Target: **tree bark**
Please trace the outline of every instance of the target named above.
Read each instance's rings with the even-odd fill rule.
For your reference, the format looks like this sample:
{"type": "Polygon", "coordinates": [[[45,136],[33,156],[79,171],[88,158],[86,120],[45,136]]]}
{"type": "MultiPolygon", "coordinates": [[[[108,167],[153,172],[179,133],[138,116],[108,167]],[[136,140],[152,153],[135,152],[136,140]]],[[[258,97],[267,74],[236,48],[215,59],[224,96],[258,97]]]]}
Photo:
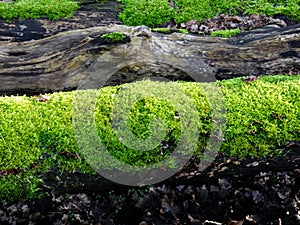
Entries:
{"type": "Polygon", "coordinates": [[[123,83],[150,76],[163,77],[170,80],[193,80],[199,82],[204,82],[250,75],[291,74],[300,74],[300,23],[284,28],[264,27],[253,31],[245,32],[240,35],[228,39],[217,37],[187,35],[176,33],[168,35],[151,32],[149,28],[143,26],[139,27],[130,27],[119,25],[104,26],[68,31],[38,40],[20,42],[6,41],[0,41],[0,94],[29,94],[89,88],[98,88],[102,86],[123,83]],[[120,32],[127,36],[124,40],[117,42],[112,42],[101,37],[103,33],[120,32]]]}

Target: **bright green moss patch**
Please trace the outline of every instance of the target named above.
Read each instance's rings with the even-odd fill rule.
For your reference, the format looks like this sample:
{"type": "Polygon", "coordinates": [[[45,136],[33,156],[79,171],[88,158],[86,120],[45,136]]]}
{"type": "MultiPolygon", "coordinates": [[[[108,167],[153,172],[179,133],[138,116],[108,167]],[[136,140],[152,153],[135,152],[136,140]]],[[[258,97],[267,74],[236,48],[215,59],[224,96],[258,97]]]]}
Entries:
{"type": "Polygon", "coordinates": [[[232,1],[228,0],[173,0],[175,7],[171,7],[168,0],[118,0],[123,3],[124,3],[125,7],[119,18],[127,25],[145,25],[153,28],[154,27],[174,19],[176,23],[186,22],[193,19],[201,22],[205,19],[210,18],[222,13],[227,14],[236,14],[239,10],[245,14],[265,14],[271,16],[277,14],[285,15],[291,19],[299,21],[300,17],[299,10],[300,0],[291,0],[287,1],[283,0],[275,0],[271,1],[263,0],[236,0],[232,1]]]}
{"type": "Polygon", "coordinates": [[[171,29],[167,28],[153,28],[152,31],[161,33],[170,34],[171,33],[171,29]]]}
{"type": "Polygon", "coordinates": [[[0,108],[1,110],[0,119],[0,169],[3,170],[13,168],[21,169],[26,168],[32,163],[37,160],[41,152],[38,133],[36,133],[36,124],[39,119],[37,114],[33,114],[29,113],[35,111],[32,101],[28,98],[22,97],[4,97],[0,99],[0,108]]]}
{"type": "Polygon", "coordinates": [[[152,28],[151,30],[155,32],[163,33],[168,34],[172,33],[173,32],[177,32],[185,34],[188,34],[189,33],[188,30],[184,29],[173,29],[173,30],[169,28],[152,28]]]}
{"type": "MultiPolygon", "coordinates": [[[[120,92],[113,88],[103,88],[100,92],[96,116],[97,126],[100,137],[106,148],[114,157],[130,165],[142,166],[146,166],[150,164],[157,163],[166,158],[171,151],[175,148],[181,135],[180,117],[177,110],[165,100],[154,98],[142,98],[134,104],[128,115],[130,123],[130,132],[140,139],[146,139],[151,136],[150,127],[152,119],[158,118],[162,120],[166,129],[166,133],[163,137],[162,141],[166,143],[173,143],[172,148],[167,148],[165,154],[161,154],[162,146],[159,141],[157,146],[150,150],[142,151],[158,141],[150,139],[150,143],[146,144],[142,149],[137,147],[133,149],[127,147],[120,141],[118,136],[116,136],[111,124],[114,118],[111,114],[112,110],[116,110],[113,115],[117,114],[126,114],[126,104],[114,106],[114,101],[116,97],[120,92]]],[[[203,121],[193,121],[198,126],[200,133],[197,145],[199,149],[204,148],[210,128],[210,112],[209,105],[201,87],[196,83],[167,83],[172,87],[169,91],[167,85],[162,85],[156,88],[163,94],[167,94],[171,89],[175,93],[182,89],[184,93],[188,93],[188,97],[192,99],[198,113],[199,118],[203,118],[203,121]]],[[[178,100],[183,106],[187,103],[179,96],[178,100]]],[[[139,87],[133,89],[132,93],[127,95],[127,97],[134,95],[139,87]]],[[[146,82],[139,84],[142,90],[147,83],[146,82]]],[[[121,126],[118,122],[113,126],[121,126]]],[[[124,136],[130,136],[130,133],[124,136]]],[[[159,128],[158,132],[163,129],[159,128]]],[[[157,127],[155,125],[154,132],[157,127]]],[[[189,127],[184,128],[189,130],[189,127]]]]}
{"type": "MultiPolygon", "coordinates": [[[[0,97],[0,199],[14,199],[34,196],[43,181],[41,174],[51,171],[56,173],[80,171],[84,173],[94,173],[79,150],[74,134],[73,123],[74,118],[73,111],[75,92],[53,93],[47,102],[37,102],[34,97],[19,96],[5,97],[0,97]]],[[[219,82],[226,105],[226,132],[221,151],[236,156],[244,156],[262,157],[269,155],[280,154],[274,149],[289,140],[300,140],[300,97],[300,75],[296,76],[260,76],[257,81],[249,83],[243,82],[240,78],[219,82]]],[[[164,136],[163,141],[174,144],[161,153],[162,145],[159,145],[148,151],[138,151],[124,146],[112,128],[112,112],[116,99],[126,88],[126,84],[119,86],[103,88],[99,91],[90,89],[90,93],[97,92],[98,94],[94,116],[97,133],[108,151],[117,159],[128,164],[141,166],[155,163],[167,157],[170,152],[175,148],[182,131],[180,124],[182,118],[175,107],[164,100],[151,97],[142,98],[133,105],[128,114],[130,129],[139,139],[147,139],[151,134],[151,121],[156,117],[161,118],[166,128],[167,135],[164,136]]],[[[180,82],[169,82],[170,87],[184,92],[194,104],[200,119],[197,123],[199,131],[199,139],[195,146],[195,152],[201,152],[206,145],[211,129],[211,109],[202,85],[198,83],[180,82]]],[[[126,103],[123,107],[119,107],[117,111],[122,114],[126,108],[126,103]]],[[[113,169],[114,165],[103,163],[107,168],[113,169]]],[[[164,86],[158,87],[156,91],[164,92],[164,86]]],[[[151,81],[143,81],[141,88],[145,85],[151,81]]],[[[134,92],[129,92],[128,97],[133,96],[134,92]]],[[[183,105],[182,98],[177,99],[183,105]]]]}
{"type": "Polygon", "coordinates": [[[178,29],[176,30],[180,33],[187,34],[189,33],[188,30],[184,29],[178,29]]]}
{"type": "Polygon", "coordinates": [[[8,3],[4,2],[0,2],[0,17],[7,20],[11,20],[17,18],[23,19],[32,18],[47,18],[52,20],[62,18],[70,18],[73,14],[79,7],[77,2],[69,0],[17,0],[14,2],[10,2],[8,3]]]}
{"type": "Polygon", "coordinates": [[[222,37],[229,38],[233,36],[241,33],[241,30],[237,28],[237,29],[224,30],[220,30],[214,31],[211,33],[211,36],[217,36],[222,37]]]}
{"type": "Polygon", "coordinates": [[[113,33],[109,33],[101,35],[101,38],[105,40],[107,42],[115,43],[118,42],[123,41],[126,37],[123,33],[119,32],[111,32],[113,33]]]}
{"type": "Polygon", "coordinates": [[[120,0],[120,2],[124,3],[126,7],[124,11],[119,15],[120,20],[124,22],[127,25],[133,26],[138,25],[144,25],[148,26],[152,28],[159,24],[169,21],[174,15],[174,10],[171,8],[168,0],[150,0],[152,1],[146,0],[120,0]]]}
{"type": "Polygon", "coordinates": [[[269,150],[276,146],[281,145],[288,140],[300,140],[300,100],[299,96],[300,90],[300,82],[299,75],[292,77],[281,76],[271,77],[261,77],[256,81],[252,83],[247,83],[237,79],[222,82],[221,84],[225,99],[227,110],[226,114],[227,120],[226,140],[223,144],[222,149],[232,155],[244,156],[248,155],[253,156],[262,156],[276,153],[269,150]]]}
{"type": "Polygon", "coordinates": [[[7,175],[5,176],[0,177],[0,200],[13,201],[18,199],[31,198],[37,197],[40,195],[38,194],[43,195],[43,193],[39,193],[40,187],[41,183],[42,185],[42,180],[36,175],[32,175],[34,174],[30,171],[29,173],[25,172],[18,174],[7,175]]]}

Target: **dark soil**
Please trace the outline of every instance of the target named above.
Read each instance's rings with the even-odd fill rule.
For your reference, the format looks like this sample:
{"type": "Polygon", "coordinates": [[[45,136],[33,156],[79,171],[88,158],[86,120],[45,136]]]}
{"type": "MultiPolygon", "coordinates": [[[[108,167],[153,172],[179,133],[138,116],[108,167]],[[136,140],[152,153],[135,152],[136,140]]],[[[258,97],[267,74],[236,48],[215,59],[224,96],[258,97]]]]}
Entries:
{"type": "MultiPolygon", "coordinates": [[[[180,172],[169,180],[162,183],[143,188],[125,187],[116,184],[110,192],[98,190],[96,180],[92,176],[89,188],[65,189],[63,185],[55,184],[45,190],[46,198],[14,202],[1,202],[0,207],[0,224],[91,224],[111,225],[116,224],[133,225],[137,224],[144,225],[191,224],[195,225],[199,224],[260,225],[295,225],[300,223],[300,142],[290,142],[280,147],[285,156],[249,159],[231,158],[222,154],[217,157],[210,167],[203,171],[199,170],[197,160],[190,160],[189,164],[180,172]]],[[[24,41],[43,38],[66,30],[83,28],[121,22],[117,20],[117,14],[120,10],[119,5],[116,1],[110,1],[105,5],[94,5],[86,4],[69,20],[60,20],[52,23],[46,20],[15,20],[12,26],[1,19],[0,23],[0,42],[15,41],[24,41]],[[109,7],[105,9],[109,4],[113,5],[113,10],[109,7]]],[[[283,26],[295,23],[283,17],[278,16],[278,20],[262,17],[252,16],[254,21],[249,22],[249,18],[238,17],[234,18],[222,15],[199,25],[194,21],[179,25],[174,24],[170,21],[162,26],[173,28],[187,27],[190,32],[206,29],[202,32],[208,33],[213,29],[223,29],[227,25],[240,27],[238,23],[245,24],[241,21],[247,21],[255,28],[271,23],[283,26]]]]}
{"type": "MultiPolygon", "coordinates": [[[[185,168],[172,178],[159,184],[141,188],[127,187],[115,184],[111,190],[102,191],[98,189],[96,177],[90,177],[87,187],[75,188],[69,188],[64,185],[52,184],[50,189],[46,190],[47,197],[39,200],[23,201],[11,203],[3,202],[0,208],[0,224],[116,224],[133,225],[138,224],[142,225],[151,224],[159,225],[174,224],[209,224],[252,225],[256,224],[265,225],[295,225],[300,223],[300,142],[290,142],[280,148],[286,155],[279,157],[273,157],[250,159],[231,158],[222,154],[218,155],[213,163],[203,171],[199,169],[197,161],[192,159],[185,168]]],[[[80,177],[81,183],[86,180],[80,177]]]]}

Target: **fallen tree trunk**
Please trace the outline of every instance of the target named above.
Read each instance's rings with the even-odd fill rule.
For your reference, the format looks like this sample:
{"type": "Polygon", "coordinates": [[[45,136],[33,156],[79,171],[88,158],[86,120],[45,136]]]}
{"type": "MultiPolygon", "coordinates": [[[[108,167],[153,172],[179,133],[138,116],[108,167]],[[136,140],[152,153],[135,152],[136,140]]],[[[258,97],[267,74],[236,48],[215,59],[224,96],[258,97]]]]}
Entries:
{"type": "Polygon", "coordinates": [[[263,28],[244,33],[230,39],[206,36],[197,36],[174,33],[170,35],[152,33],[148,27],[129,27],[120,25],[104,26],[64,32],[42,39],[23,42],[0,42],[0,94],[28,94],[69,90],[80,88],[98,88],[102,86],[130,82],[145,76],[151,76],[162,77],[173,80],[191,80],[203,82],[249,75],[272,74],[300,74],[300,24],[282,28],[263,28]],[[110,32],[120,32],[126,35],[125,39],[118,42],[103,39],[102,35],[110,32]]]}

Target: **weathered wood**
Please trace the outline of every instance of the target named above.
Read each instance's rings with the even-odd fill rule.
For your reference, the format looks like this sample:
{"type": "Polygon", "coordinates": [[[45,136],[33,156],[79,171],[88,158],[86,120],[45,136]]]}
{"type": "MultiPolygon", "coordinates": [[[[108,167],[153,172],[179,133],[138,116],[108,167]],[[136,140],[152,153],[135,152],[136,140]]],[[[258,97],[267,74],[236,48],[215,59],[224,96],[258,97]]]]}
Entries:
{"type": "Polygon", "coordinates": [[[151,76],[164,77],[168,79],[189,79],[201,82],[211,81],[249,75],[272,74],[300,74],[300,24],[282,28],[266,27],[248,32],[229,39],[216,37],[187,35],[176,33],[169,35],[153,33],[146,27],[130,27],[119,25],[104,26],[63,32],[43,39],[21,42],[0,42],[0,94],[28,93],[47,92],[65,90],[72,90],[78,88],[96,88],[101,86],[133,81],[144,76],[151,76]],[[121,32],[128,37],[124,40],[115,44],[105,42],[101,37],[102,33],[121,32]]]}

